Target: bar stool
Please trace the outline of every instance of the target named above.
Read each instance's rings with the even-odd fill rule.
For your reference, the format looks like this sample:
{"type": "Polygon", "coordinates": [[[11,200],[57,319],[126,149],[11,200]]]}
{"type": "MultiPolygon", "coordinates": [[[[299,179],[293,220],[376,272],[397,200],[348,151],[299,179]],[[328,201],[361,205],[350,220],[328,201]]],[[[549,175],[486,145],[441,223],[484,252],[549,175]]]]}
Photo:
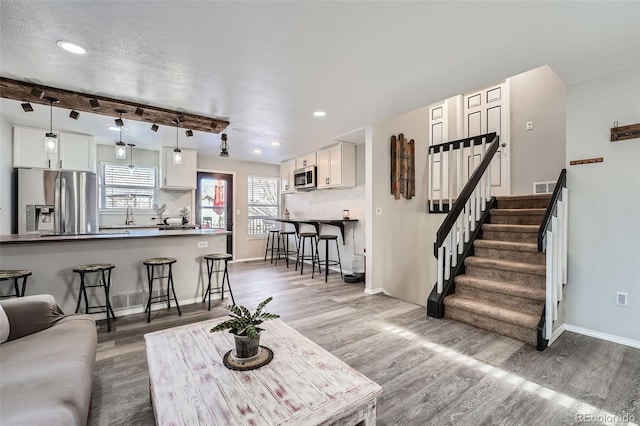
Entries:
{"type": "Polygon", "coordinates": [[[221,300],[224,299],[224,284],[226,279],[228,289],[231,296],[232,302],[235,306],[235,302],[229,281],[228,268],[228,261],[232,259],[232,255],[225,253],[216,253],[212,254],[206,255],[204,257],[207,263],[208,282],[208,286],[203,299],[203,304],[208,297],[208,310],[211,310],[211,280],[213,272],[220,273],[218,272],[223,272],[222,282],[219,288],[213,291],[221,294],[221,300]],[[224,269],[220,269],[220,261],[224,260],[224,269]],[[217,269],[214,269],[214,262],[216,262],[217,269]]]}
{"type": "Polygon", "coordinates": [[[151,304],[153,303],[166,301],[169,309],[171,308],[170,302],[172,298],[175,302],[179,316],[181,316],[181,312],[175,292],[172,271],[172,265],[178,261],[174,258],[168,257],[161,257],[159,258],[151,258],[144,261],[143,263],[147,268],[149,295],[145,311],[148,315],[147,319],[147,323],[149,323],[151,318],[151,304]],[[167,278],[167,291],[166,295],[152,296],[153,292],[153,280],[167,278]],[[168,276],[162,276],[154,277],[154,267],[160,267],[168,265],[168,276]],[[170,297],[172,293],[174,297],[170,297]]]}
{"type": "MultiPolygon", "coordinates": [[[[304,259],[310,259],[312,263],[312,267],[314,271],[317,261],[316,261],[318,253],[317,252],[317,234],[314,232],[309,232],[305,233],[299,233],[299,244],[296,261],[296,272],[297,270],[298,262],[300,262],[301,268],[300,266],[301,276],[303,273],[304,259]],[[309,238],[310,247],[311,251],[311,255],[305,255],[305,243],[309,238]]],[[[319,272],[321,273],[320,266],[318,263],[319,272]]]]}
{"type": "Polygon", "coordinates": [[[105,309],[94,313],[106,313],[107,319],[107,326],[109,333],[111,330],[111,321],[117,319],[111,306],[110,301],[111,272],[116,266],[107,262],[103,264],[92,264],[75,266],[72,271],[79,274],[80,278],[80,288],[75,313],[79,313],[82,298],[84,298],[85,309],[85,313],[89,314],[91,309],[105,309]],[[105,293],[105,305],[101,305],[89,306],[86,288],[97,288],[99,287],[103,288],[105,293]],[[100,274],[98,280],[98,284],[88,286],[85,282],[85,274],[96,273],[100,274]]]}
{"type": "Polygon", "coordinates": [[[289,255],[293,254],[297,255],[298,249],[298,239],[295,231],[280,231],[279,235],[280,235],[278,242],[278,253],[276,257],[275,265],[277,266],[277,262],[280,258],[281,253],[285,257],[287,268],[289,268],[289,255]],[[289,238],[292,234],[295,239],[296,250],[289,250],[289,238]],[[282,241],[282,247],[280,247],[280,241],[282,241]]]}
{"type": "MultiPolygon", "coordinates": [[[[325,270],[325,282],[329,281],[328,280],[328,276],[329,266],[339,265],[341,278],[343,278],[343,273],[342,273],[338,241],[337,235],[320,235],[316,243],[316,252],[318,252],[318,246],[321,241],[324,241],[325,245],[325,258],[324,262],[325,270]],[[332,240],[336,242],[336,247],[338,260],[329,260],[329,241],[332,240]]],[[[317,255],[317,261],[320,270],[320,265],[322,262],[317,255]]],[[[313,277],[313,270],[312,272],[312,279],[313,277]]]]}
{"type": "Polygon", "coordinates": [[[279,243],[279,235],[280,231],[278,230],[269,230],[265,252],[264,261],[266,262],[267,257],[267,253],[271,250],[271,263],[273,263],[274,257],[274,250],[276,250],[276,243],[280,244],[279,243]]]}
{"type": "MultiPolygon", "coordinates": [[[[0,281],[13,280],[14,287],[15,293],[15,297],[24,297],[26,288],[27,277],[32,275],[32,272],[28,270],[0,270],[0,281]],[[18,281],[22,278],[22,287],[21,292],[18,281]]],[[[5,296],[8,297],[13,297],[11,296],[5,296]]]]}

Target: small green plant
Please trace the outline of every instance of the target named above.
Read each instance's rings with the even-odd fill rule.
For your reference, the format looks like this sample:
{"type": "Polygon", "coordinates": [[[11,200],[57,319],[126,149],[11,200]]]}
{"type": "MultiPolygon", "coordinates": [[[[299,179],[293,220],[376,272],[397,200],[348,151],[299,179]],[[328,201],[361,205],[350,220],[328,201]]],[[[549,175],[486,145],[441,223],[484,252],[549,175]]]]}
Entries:
{"type": "Polygon", "coordinates": [[[212,333],[229,329],[231,333],[240,336],[246,336],[252,339],[258,339],[260,332],[264,330],[257,326],[265,321],[279,318],[279,315],[263,312],[264,307],[274,298],[269,297],[258,305],[256,310],[253,314],[244,306],[231,305],[224,307],[231,312],[231,319],[225,321],[219,324],[210,330],[212,333]]]}

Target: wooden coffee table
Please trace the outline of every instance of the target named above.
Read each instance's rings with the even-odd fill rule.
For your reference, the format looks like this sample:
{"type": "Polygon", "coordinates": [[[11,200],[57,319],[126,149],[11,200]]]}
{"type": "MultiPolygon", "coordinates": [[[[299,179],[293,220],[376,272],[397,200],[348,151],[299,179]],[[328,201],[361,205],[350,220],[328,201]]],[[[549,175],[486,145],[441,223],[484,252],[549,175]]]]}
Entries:
{"type": "Polygon", "coordinates": [[[273,349],[274,357],[271,363],[256,370],[246,371],[229,370],[223,365],[222,356],[234,346],[232,335],[226,332],[210,333],[211,327],[227,318],[222,318],[146,334],[145,338],[150,380],[151,397],[157,425],[279,425],[284,424],[307,425],[327,425],[335,423],[342,425],[376,425],[376,400],[382,391],[381,387],[293,329],[280,320],[264,322],[260,344],[273,349]]]}

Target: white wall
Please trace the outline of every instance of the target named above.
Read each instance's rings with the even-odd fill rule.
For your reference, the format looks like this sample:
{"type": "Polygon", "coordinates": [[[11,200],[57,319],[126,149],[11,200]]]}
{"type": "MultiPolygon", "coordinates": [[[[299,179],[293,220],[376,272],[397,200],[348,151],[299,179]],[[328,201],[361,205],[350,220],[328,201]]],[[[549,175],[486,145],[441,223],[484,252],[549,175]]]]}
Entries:
{"type": "Polygon", "coordinates": [[[511,195],[533,194],[533,182],[556,181],[565,163],[566,115],[566,92],[565,83],[546,65],[515,76],[508,79],[510,96],[511,195]],[[526,124],[529,120],[534,122],[534,130],[526,130],[526,124]]]}
{"type": "Polygon", "coordinates": [[[0,115],[0,234],[10,234],[12,230],[13,211],[12,196],[12,166],[13,160],[12,125],[5,119],[3,115],[0,115]]]}
{"type": "Polygon", "coordinates": [[[256,176],[271,176],[280,178],[280,166],[276,165],[235,160],[231,158],[225,158],[217,156],[204,156],[198,155],[198,169],[208,171],[235,172],[234,189],[234,210],[239,211],[235,216],[233,234],[234,232],[235,246],[234,259],[239,260],[259,258],[264,256],[266,238],[248,238],[248,189],[247,187],[249,175],[256,176]]]}
{"type": "Polygon", "coordinates": [[[567,86],[567,160],[604,157],[604,163],[566,167],[569,192],[569,229],[567,303],[567,324],[634,340],[640,342],[640,138],[610,143],[610,128],[616,120],[621,125],[640,123],[640,66],[634,66],[567,86]],[[628,292],[628,307],[616,306],[616,291],[628,292]]]}
{"type": "MultiPolygon", "coordinates": [[[[192,213],[189,219],[190,223],[194,223],[195,219],[193,196],[194,191],[188,190],[164,190],[158,189],[157,205],[167,204],[163,217],[178,217],[178,209],[186,206],[190,208],[192,213]]],[[[111,143],[107,145],[97,144],[97,155],[96,170],[100,175],[100,162],[130,164],[131,160],[131,151],[127,148],[127,158],[123,160],[116,159],[114,145],[111,143]]],[[[133,148],[133,165],[143,166],[160,167],[160,151],[133,148]]],[[[118,212],[100,213],[100,225],[104,226],[113,225],[123,225],[125,221],[125,214],[123,210],[118,212]]],[[[136,225],[155,225],[157,221],[151,219],[156,216],[155,211],[146,211],[144,212],[135,212],[134,219],[136,225]]]]}
{"type": "MultiPolygon", "coordinates": [[[[342,217],[343,210],[349,209],[351,218],[358,219],[358,223],[346,224],[345,229],[345,245],[342,245],[342,240],[339,236],[340,254],[343,271],[352,271],[352,253],[362,254],[366,246],[365,230],[366,226],[365,209],[365,144],[356,146],[356,186],[352,188],[336,189],[326,189],[288,194],[284,194],[284,203],[283,207],[288,209],[292,219],[299,218],[330,219],[338,219],[342,217]]],[[[339,229],[335,227],[322,225],[321,233],[339,235],[339,229]]],[[[330,243],[330,259],[337,259],[335,244],[330,243]]],[[[305,228],[309,226],[309,230],[313,230],[312,226],[303,224],[305,228]]],[[[324,258],[324,251],[320,256],[324,258]]]]}
{"type": "Polygon", "coordinates": [[[367,258],[368,283],[367,289],[374,292],[381,289],[386,293],[394,297],[424,306],[435,281],[436,275],[436,261],[433,255],[433,244],[437,230],[445,215],[430,215],[427,211],[427,191],[428,107],[423,107],[373,125],[372,146],[371,198],[373,211],[372,220],[372,234],[371,249],[372,259],[367,258]],[[403,198],[396,200],[390,193],[390,137],[403,132],[406,138],[415,140],[416,196],[410,200],[403,198]],[[378,216],[374,211],[378,208],[382,208],[382,215],[378,216]]]}

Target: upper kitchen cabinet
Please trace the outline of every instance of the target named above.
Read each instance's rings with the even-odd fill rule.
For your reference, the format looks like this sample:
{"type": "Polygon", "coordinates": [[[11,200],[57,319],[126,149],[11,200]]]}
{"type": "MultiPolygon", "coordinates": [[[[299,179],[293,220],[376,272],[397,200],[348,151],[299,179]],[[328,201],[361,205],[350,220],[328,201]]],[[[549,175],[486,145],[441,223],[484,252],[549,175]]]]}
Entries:
{"type": "Polygon", "coordinates": [[[189,190],[196,189],[197,183],[197,151],[185,149],[181,149],[182,157],[182,164],[173,164],[173,148],[163,147],[161,155],[161,189],[189,190]]]}
{"type": "Polygon", "coordinates": [[[87,171],[95,171],[95,156],[96,150],[94,138],[90,135],[62,132],[58,132],[58,140],[57,153],[47,153],[44,146],[45,134],[49,131],[42,129],[13,126],[13,144],[14,148],[13,167],[30,168],[39,168],[87,171]]]}
{"type": "Polygon", "coordinates": [[[305,167],[317,165],[316,158],[316,152],[313,152],[296,158],[296,169],[302,168],[305,167]]]}
{"type": "Polygon", "coordinates": [[[291,159],[281,163],[280,169],[281,183],[281,193],[288,193],[295,192],[294,183],[294,172],[296,168],[296,159],[291,159]]]}
{"type": "Polygon", "coordinates": [[[347,143],[342,143],[317,151],[317,189],[328,188],[338,188],[351,187],[355,186],[355,168],[356,164],[355,153],[355,145],[347,143]]]}

